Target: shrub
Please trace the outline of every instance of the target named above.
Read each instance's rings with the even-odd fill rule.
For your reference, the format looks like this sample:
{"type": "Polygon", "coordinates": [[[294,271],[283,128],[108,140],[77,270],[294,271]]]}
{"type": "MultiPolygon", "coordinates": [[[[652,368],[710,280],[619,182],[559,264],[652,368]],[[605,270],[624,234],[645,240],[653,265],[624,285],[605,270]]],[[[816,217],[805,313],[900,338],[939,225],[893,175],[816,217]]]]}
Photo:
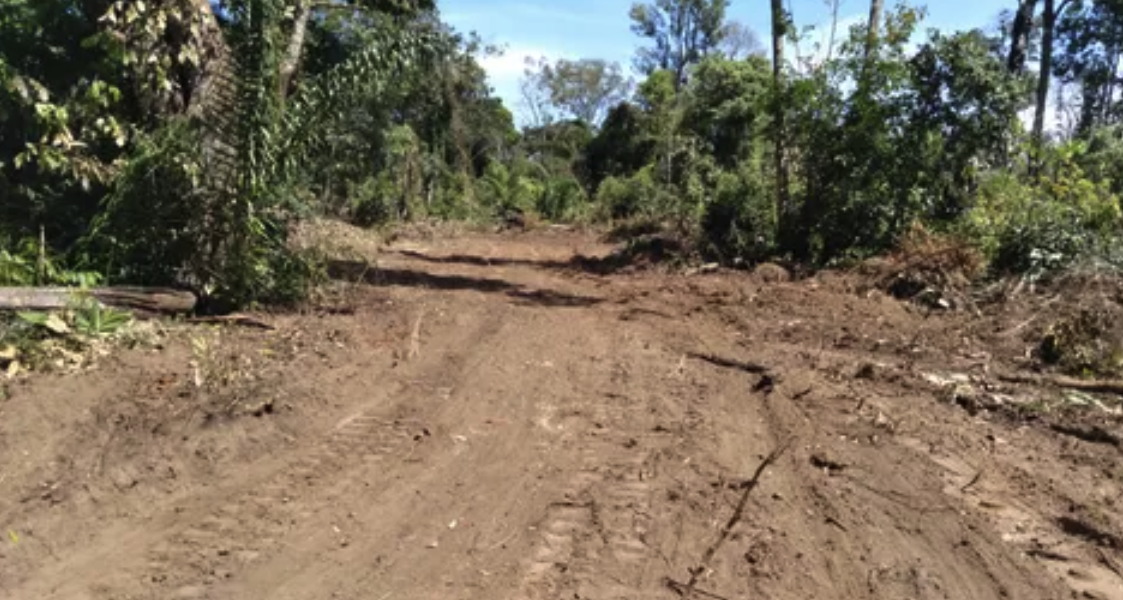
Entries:
{"type": "Polygon", "coordinates": [[[632,176],[625,179],[610,177],[604,180],[598,189],[596,200],[599,212],[608,220],[624,220],[647,215],[655,207],[660,205],[659,200],[663,195],[655,182],[653,174],[653,166],[649,165],[632,176]]]}
{"type": "Polygon", "coordinates": [[[349,215],[351,222],[357,225],[366,227],[384,224],[394,219],[395,213],[394,207],[395,187],[391,178],[384,173],[376,177],[370,177],[358,183],[348,183],[347,192],[350,206],[349,215]]]}
{"type": "Polygon", "coordinates": [[[754,263],[764,260],[773,252],[776,239],[776,217],[773,203],[760,179],[746,173],[726,173],[719,175],[712,202],[705,206],[700,224],[701,248],[706,255],[724,263],[743,261],[754,263]]]}
{"type": "Polygon", "coordinates": [[[588,198],[583,188],[577,180],[570,178],[556,178],[548,181],[544,190],[538,197],[537,210],[540,215],[548,220],[558,222],[567,222],[578,221],[585,217],[588,209],[588,198]]]}
{"type": "Polygon", "coordinates": [[[1035,186],[1021,181],[1012,174],[992,174],[982,180],[973,207],[965,216],[963,232],[976,242],[990,261],[992,270],[998,273],[1044,272],[1066,265],[1087,251],[1099,245],[1117,233],[1121,220],[1119,200],[1106,181],[1094,182],[1088,179],[1075,161],[1080,149],[1062,149],[1052,158],[1048,170],[1050,177],[1035,186]]]}

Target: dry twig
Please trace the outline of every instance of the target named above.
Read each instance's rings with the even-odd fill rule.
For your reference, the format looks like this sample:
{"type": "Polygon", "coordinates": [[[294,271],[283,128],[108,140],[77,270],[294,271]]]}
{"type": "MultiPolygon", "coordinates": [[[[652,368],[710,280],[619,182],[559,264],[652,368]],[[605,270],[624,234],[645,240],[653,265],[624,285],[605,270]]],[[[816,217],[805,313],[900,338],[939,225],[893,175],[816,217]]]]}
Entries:
{"type": "Polygon", "coordinates": [[[696,592],[712,598],[722,598],[718,596],[697,590],[697,584],[702,575],[707,572],[714,557],[727,541],[738,524],[743,520],[751,494],[758,485],[765,471],[785,454],[793,443],[789,441],[769,454],[759,465],[751,478],[742,485],[744,489],[739,502],[729,520],[722,529],[718,538],[704,553],[699,566],[691,570],[691,575],[689,580],[685,585],[670,579],[666,580],[668,587],[681,595],[684,599],[691,600],[696,592]]]}
{"type": "Polygon", "coordinates": [[[1038,376],[1005,374],[999,376],[999,380],[1008,383],[1051,386],[1055,387],[1087,392],[1112,394],[1123,396],[1123,381],[1117,380],[1083,380],[1059,376],[1038,376]]]}
{"type": "Polygon", "coordinates": [[[769,368],[755,363],[746,362],[719,356],[707,353],[695,352],[687,352],[686,356],[694,359],[703,361],[719,367],[735,369],[754,374],[764,374],[769,372],[769,368]]]}

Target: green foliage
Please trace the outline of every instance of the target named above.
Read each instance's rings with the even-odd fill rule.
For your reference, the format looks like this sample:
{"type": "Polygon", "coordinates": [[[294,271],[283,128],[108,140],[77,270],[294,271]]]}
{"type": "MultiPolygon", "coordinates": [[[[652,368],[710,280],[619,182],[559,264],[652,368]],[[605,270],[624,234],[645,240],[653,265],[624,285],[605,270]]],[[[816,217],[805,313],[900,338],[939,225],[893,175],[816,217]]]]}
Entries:
{"type": "Polygon", "coordinates": [[[1082,377],[1117,377],[1123,368],[1123,345],[1120,340],[1118,328],[1120,316],[1115,310],[1085,308],[1075,314],[1051,324],[1043,336],[1036,352],[1037,357],[1046,364],[1058,366],[1067,373],[1082,377]]]}
{"type": "Polygon", "coordinates": [[[589,216],[590,204],[589,199],[580,183],[574,178],[552,178],[546,181],[544,189],[538,200],[536,212],[545,219],[555,222],[576,222],[585,220],[589,216]]]}
{"type": "MultiPolygon", "coordinates": [[[[482,63],[500,50],[442,24],[431,0],[224,0],[218,4],[191,0],[6,0],[0,24],[0,285],[91,285],[101,279],[60,265],[101,273],[111,282],[182,285],[204,293],[218,307],[297,298],[322,274],[315,259],[292,252],[287,235],[295,221],[316,214],[373,226],[411,219],[493,219],[521,215],[560,221],[654,222],[720,262],[755,262],[779,255],[820,264],[894,249],[912,224],[960,233],[981,247],[997,272],[1037,272],[1110,247],[1119,235],[1123,161],[1118,67],[1123,51],[1123,11],[1115,0],[1069,2],[1060,22],[1054,74],[1063,81],[1070,128],[1045,145],[1026,146],[1018,112],[1027,107],[1031,78],[1007,63],[1007,40],[977,31],[932,33],[916,47],[923,11],[902,5],[885,13],[875,37],[861,24],[820,63],[796,59],[774,67],[758,51],[753,32],[726,19],[727,0],[654,0],[631,7],[632,29],[647,42],[635,59],[646,77],[635,90],[616,64],[593,58],[533,63],[523,87],[533,119],[522,132],[490,87],[482,63]]],[[[794,40],[795,23],[785,13],[781,33],[794,40]]]]}
{"type": "Polygon", "coordinates": [[[388,173],[383,173],[378,176],[359,182],[348,182],[347,196],[350,200],[349,219],[355,224],[366,227],[385,224],[394,220],[395,208],[393,204],[393,199],[396,194],[395,187],[388,173]]]}
{"type": "Polygon", "coordinates": [[[39,241],[27,240],[11,251],[0,248],[0,286],[47,286],[51,285],[70,286],[85,288],[96,286],[102,282],[102,276],[97,273],[69,269],[64,266],[60,258],[51,254],[49,249],[41,245],[39,241]]]}
{"type": "MultiPolygon", "coordinates": [[[[546,100],[564,114],[589,125],[598,125],[611,107],[624,100],[630,92],[632,81],[624,76],[619,64],[599,59],[586,59],[576,60],[560,59],[552,64],[543,60],[532,62],[525,73],[522,85],[526,93],[537,99],[546,100]]],[[[552,114],[537,106],[531,108],[541,111],[536,124],[540,126],[552,121],[552,114]]]]}
{"type": "Polygon", "coordinates": [[[716,52],[720,43],[728,32],[725,18],[730,0],[656,0],[650,3],[636,3],[632,5],[629,15],[632,21],[632,31],[641,37],[650,39],[654,46],[639,49],[636,58],[636,66],[641,73],[649,74],[661,70],[672,73],[674,86],[678,89],[686,80],[687,70],[706,56],[716,52]]]}
{"type": "Polygon", "coordinates": [[[589,142],[584,151],[584,167],[587,179],[587,188],[596,190],[604,179],[611,176],[620,177],[635,173],[654,160],[657,138],[651,130],[650,119],[641,108],[630,103],[622,103],[611,110],[597,135],[589,142]]]}
{"type": "MultiPolygon", "coordinates": [[[[109,247],[90,256],[111,256],[110,269],[132,280],[185,283],[206,292],[221,304],[239,305],[258,300],[287,300],[305,288],[304,279],[313,268],[303,257],[293,255],[286,244],[289,222],[299,210],[295,187],[303,177],[315,149],[323,147],[330,122],[379,88],[396,72],[417,62],[422,52],[436,46],[425,30],[375,30],[364,46],[327,71],[304,83],[295,94],[277,93],[284,42],[283,22],[285,6],[281,0],[232,0],[225,5],[227,21],[225,36],[234,64],[229,71],[214,74],[233,83],[215,88],[200,104],[209,121],[181,120],[156,133],[150,142],[141,145],[115,187],[90,243],[109,247]]],[[[404,156],[416,177],[416,153],[405,148],[414,140],[391,130],[389,154],[404,156]]],[[[401,188],[401,203],[406,204],[408,189],[401,188]]]]}
{"type": "Polygon", "coordinates": [[[748,169],[735,173],[724,172],[719,176],[713,201],[707,205],[700,221],[703,254],[727,264],[744,262],[750,264],[765,260],[774,253],[777,233],[777,217],[770,189],[760,180],[760,176],[748,169]]]}
{"type": "Polygon", "coordinates": [[[521,171],[528,165],[514,165],[511,169],[500,163],[491,163],[478,185],[482,202],[498,216],[533,213],[545,190],[541,182],[521,171]]]}
{"type": "Polygon", "coordinates": [[[768,122],[767,112],[771,83],[770,66],[765,58],[751,57],[744,61],[733,61],[716,58],[705,59],[695,70],[688,90],[689,98],[684,117],[684,129],[707,143],[709,150],[722,167],[731,168],[748,157],[752,151],[754,142],[761,139],[768,122]]]}
{"type": "Polygon", "coordinates": [[[975,205],[964,219],[964,228],[970,238],[976,241],[989,259],[994,270],[1003,273],[1038,273],[1067,265],[1085,253],[1117,236],[1123,223],[1119,197],[1113,193],[1107,181],[1096,182],[1087,178],[1078,161],[1083,152],[1083,144],[1076,143],[1062,148],[1048,158],[1050,177],[1038,185],[1031,185],[1010,174],[995,174],[986,178],[980,187],[975,205]]]}
{"type": "Polygon", "coordinates": [[[649,217],[656,213],[655,207],[661,204],[660,200],[667,193],[657,185],[653,167],[648,166],[630,177],[622,179],[615,177],[610,177],[601,182],[596,195],[597,210],[603,217],[612,220],[625,220],[640,217],[649,217]]]}
{"type": "Polygon", "coordinates": [[[79,334],[91,338],[97,338],[109,336],[119,332],[132,323],[132,318],[129,313],[102,306],[96,299],[79,295],[71,309],[74,330],[79,334]]]}

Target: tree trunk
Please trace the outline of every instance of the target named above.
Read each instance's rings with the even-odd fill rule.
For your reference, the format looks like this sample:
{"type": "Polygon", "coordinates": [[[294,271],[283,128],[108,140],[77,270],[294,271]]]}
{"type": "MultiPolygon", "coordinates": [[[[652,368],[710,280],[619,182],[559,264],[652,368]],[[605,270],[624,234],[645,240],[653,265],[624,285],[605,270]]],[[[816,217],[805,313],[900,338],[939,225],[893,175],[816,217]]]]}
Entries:
{"type": "Polygon", "coordinates": [[[884,0],[871,0],[867,31],[867,36],[864,51],[864,64],[868,64],[876,51],[879,41],[880,26],[882,18],[884,0]]]}
{"type": "Polygon", "coordinates": [[[1023,72],[1026,65],[1030,40],[1034,23],[1034,17],[1038,0],[1020,0],[1012,27],[1011,38],[1011,46],[1007,62],[1008,72],[1019,74],[1023,72]]]}
{"type": "Polygon", "coordinates": [[[306,38],[308,25],[312,12],[312,0],[301,0],[296,8],[292,33],[289,42],[279,73],[279,96],[282,100],[286,99],[301,61],[306,38]]]}
{"type": "Polygon", "coordinates": [[[787,223],[790,209],[789,176],[785,157],[786,135],[786,104],[784,100],[786,84],[784,74],[784,44],[787,26],[787,19],[783,5],[783,0],[771,0],[772,20],[774,107],[773,113],[774,125],[774,163],[777,181],[776,200],[776,217],[781,228],[787,223]]]}
{"type": "Polygon", "coordinates": [[[1039,148],[1044,144],[1044,126],[1050,88],[1053,58],[1055,29],[1059,15],[1067,6],[1070,0],[1063,0],[1058,4],[1053,0],[1045,0],[1044,9],[1040,71],[1036,95],[1036,103],[1033,130],[1033,139],[1039,148]]]}
{"type": "Polygon", "coordinates": [[[25,310],[58,310],[70,307],[75,299],[86,293],[103,305],[159,313],[188,313],[194,311],[197,301],[196,296],[190,292],[161,288],[115,287],[113,288],[96,288],[85,291],[71,288],[0,288],[0,311],[25,310]]]}
{"type": "Polygon", "coordinates": [[[826,62],[830,62],[833,57],[833,52],[835,45],[837,33],[837,29],[839,18],[839,12],[841,0],[830,0],[831,14],[832,21],[829,35],[828,46],[826,56],[826,62]]]}

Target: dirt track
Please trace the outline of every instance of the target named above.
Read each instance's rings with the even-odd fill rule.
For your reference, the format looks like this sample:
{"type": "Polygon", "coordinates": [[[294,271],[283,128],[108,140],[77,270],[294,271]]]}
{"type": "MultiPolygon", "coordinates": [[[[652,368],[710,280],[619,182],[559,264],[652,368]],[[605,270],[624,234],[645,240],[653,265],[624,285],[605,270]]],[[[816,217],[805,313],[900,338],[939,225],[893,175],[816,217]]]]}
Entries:
{"type": "Polygon", "coordinates": [[[537,234],[397,242],[371,270],[341,265],[337,271],[362,280],[338,311],[276,317],[278,331],[227,330],[201,354],[181,334],[159,352],[137,350],[112,358],[95,372],[14,384],[0,412],[0,597],[15,600],[311,600],[767,598],[775,600],[1123,598],[1123,468],[1112,436],[1086,441],[1048,427],[948,404],[929,374],[971,373],[983,352],[1000,368],[1018,357],[997,333],[1008,325],[1001,316],[933,315],[883,296],[855,295],[841,275],[788,284],[737,274],[608,273],[572,256],[604,254],[609,249],[578,234],[537,234]],[[747,482],[767,454],[786,450],[750,490],[747,482]]]}

